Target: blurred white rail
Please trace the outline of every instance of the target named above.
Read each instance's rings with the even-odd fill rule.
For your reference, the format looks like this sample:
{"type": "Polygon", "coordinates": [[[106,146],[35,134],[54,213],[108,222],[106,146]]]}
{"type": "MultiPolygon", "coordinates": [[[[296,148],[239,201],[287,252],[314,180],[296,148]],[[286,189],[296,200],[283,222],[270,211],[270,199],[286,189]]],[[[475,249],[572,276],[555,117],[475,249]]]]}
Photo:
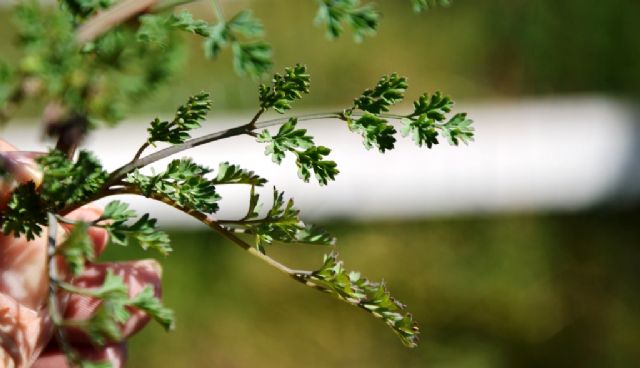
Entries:
{"type": "MultiPolygon", "coordinates": [[[[333,148],[332,158],[338,162],[341,173],[335,182],[326,187],[304,183],[298,179],[293,162],[289,160],[278,167],[263,155],[263,147],[248,137],[233,138],[193,150],[189,153],[199,162],[215,168],[218,162],[227,160],[252,169],[294,198],[306,218],[317,219],[336,217],[365,218],[409,217],[488,212],[582,209],[598,203],[616,192],[623,178],[628,176],[639,141],[637,118],[630,106],[606,98],[587,97],[459,105],[456,109],[469,111],[476,122],[477,141],[469,146],[453,147],[444,144],[431,150],[416,148],[408,138],[400,140],[397,149],[385,155],[364,149],[358,136],[350,133],[339,121],[315,121],[305,125],[317,138],[318,143],[333,148]]],[[[145,124],[124,123],[115,129],[106,129],[94,135],[88,143],[90,149],[96,151],[106,167],[113,169],[128,161],[145,137],[145,124]]],[[[24,150],[42,150],[46,146],[34,138],[40,136],[36,126],[24,127],[17,121],[1,135],[24,150]]],[[[130,198],[137,208],[155,212],[164,226],[175,226],[195,223],[167,207],[144,199],[130,198]]],[[[246,210],[246,188],[225,188],[220,217],[233,217],[246,210]]],[[[251,114],[217,119],[215,114],[202,132],[215,131],[247,120],[251,114]]],[[[269,199],[269,187],[262,198],[269,199]]]]}

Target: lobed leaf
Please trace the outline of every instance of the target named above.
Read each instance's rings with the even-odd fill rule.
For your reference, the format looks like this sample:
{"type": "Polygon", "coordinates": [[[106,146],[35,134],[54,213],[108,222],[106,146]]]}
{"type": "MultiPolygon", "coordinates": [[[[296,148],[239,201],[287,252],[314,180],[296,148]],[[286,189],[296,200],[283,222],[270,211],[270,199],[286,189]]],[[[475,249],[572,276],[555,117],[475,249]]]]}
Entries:
{"type": "Polygon", "coordinates": [[[88,234],[89,224],[81,221],[74,224],[73,228],[65,240],[56,250],[56,254],[61,255],[65,261],[71,272],[74,276],[80,275],[84,270],[85,263],[95,261],[95,253],[92,241],[88,234]]]}
{"type": "Polygon", "coordinates": [[[131,219],[137,217],[136,213],[130,209],[128,204],[118,201],[112,201],[106,206],[103,214],[97,222],[105,228],[109,234],[111,242],[118,245],[127,246],[132,241],[136,241],[140,246],[144,250],[152,249],[164,255],[168,255],[172,250],[168,234],[156,228],[157,220],[146,214],[131,224],[126,223],[131,219]]]}
{"type": "Polygon", "coordinates": [[[217,194],[213,180],[205,179],[205,175],[211,172],[209,168],[196,164],[189,158],[185,158],[172,161],[164,172],[151,176],[147,176],[143,175],[137,171],[127,176],[126,181],[135,185],[141,190],[144,195],[149,197],[154,194],[165,196],[184,208],[189,210],[193,210],[205,213],[215,213],[219,207],[217,202],[222,198],[217,194]]]}
{"type": "Polygon", "coordinates": [[[153,121],[148,129],[149,137],[147,143],[153,145],[157,142],[166,142],[174,144],[183,143],[190,138],[190,131],[200,127],[202,122],[206,119],[207,115],[211,108],[211,102],[209,93],[202,92],[190,97],[186,103],[178,107],[174,118],[171,122],[167,121],[162,121],[157,118],[153,121]]]}
{"type": "Polygon", "coordinates": [[[236,165],[229,164],[228,162],[219,163],[218,173],[217,177],[211,181],[214,185],[227,184],[248,184],[254,186],[263,186],[267,181],[254,173],[253,171],[246,170],[236,165]]]}
{"type": "Polygon", "coordinates": [[[279,113],[283,113],[287,110],[291,109],[291,104],[295,101],[301,99],[303,93],[308,94],[310,86],[310,78],[306,66],[299,64],[291,68],[285,68],[283,75],[275,74],[272,80],[271,87],[263,84],[259,88],[259,98],[261,108],[266,109],[272,108],[279,113]]]}
{"type": "Polygon", "coordinates": [[[472,127],[473,121],[467,118],[467,113],[459,113],[450,119],[447,123],[442,126],[443,130],[443,134],[448,140],[451,145],[459,145],[460,142],[467,144],[473,140],[474,134],[474,128],[472,127]]]}
{"type": "Polygon", "coordinates": [[[76,161],[74,162],[68,159],[64,153],[56,150],[51,150],[48,154],[35,159],[40,165],[44,174],[43,180],[39,190],[41,199],[49,209],[57,210],[69,205],[80,202],[89,198],[104,186],[108,175],[96,157],[89,151],[81,150],[76,161]]]}
{"type": "Polygon", "coordinates": [[[448,6],[451,4],[451,0],[411,0],[413,7],[414,11],[417,12],[422,12],[436,7],[437,6],[448,6]]]}
{"type": "Polygon", "coordinates": [[[350,130],[361,134],[363,138],[363,143],[366,148],[370,149],[373,147],[377,147],[379,151],[383,153],[388,150],[394,149],[396,140],[394,136],[396,134],[396,130],[387,120],[369,112],[365,112],[362,116],[357,119],[354,119],[347,115],[346,116],[348,125],[350,130]]]}
{"type": "Polygon", "coordinates": [[[6,235],[12,235],[16,237],[23,235],[29,240],[33,240],[42,234],[42,226],[45,226],[47,222],[46,212],[43,207],[40,197],[33,182],[28,182],[17,187],[13,192],[0,218],[2,232],[6,235]]]}
{"type": "Polygon", "coordinates": [[[371,282],[356,272],[347,272],[343,266],[343,262],[338,260],[336,252],[324,256],[324,264],[320,269],[312,273],[309,279],[316,284],[323,287],[325,291],[351,304],[362,308],[374,316],[383,320],[400,338],[407,347],[416,347],[418,342],[419,330],[411,315],[405,312],[405,306],[390,295],[384,283],[371,282]]]}
{"type": "Polygon", "coordinates": [[[265,150],[265,155],[271,156],[274,162],[280,164],[288,151],[293,153],[297,156],[296,164],[298,168],[298,174],[301,179],[308,183],[312,171],[321,185],[326,185],[329,180],[334,180],[339,171],[337,165],[334,161],[323,159],[332,152],[329,148],[322,146],[315,146],[313,137],[308,135],[306,129],[296,129],[297,123],[297,118],[291,118],[284,124],[280,128],[277,134],[272,136],[268,130],[264,130],[257,136],[257,141],[263,143],[267,143],[265,150]]]}
{"type": "Polygon", "coordinates": [[[401,77],[394,73],[388,76],[382,77],[374,88],[365,90],[354,102],[353,108],[368,112],[372,114],[378,114],[389,111],[390,106],[403,100],[405,91],[408,87],[407,81],[405,77],[401,77]]]}
{"type": "Polygon", "coordinates": [[[360,5],[360,0],[319,0],[319,8],[315,20],[316,24],[320,24],[326,26],[326,34],[328,38],[333,39],[339,37],[344,31],[344,24],[348,25],[352,31],[355,39],[358,42],[362,41],[365,36],[371,36],[375,34],[378,26],[380,15],[372,4],[360,5]]]}

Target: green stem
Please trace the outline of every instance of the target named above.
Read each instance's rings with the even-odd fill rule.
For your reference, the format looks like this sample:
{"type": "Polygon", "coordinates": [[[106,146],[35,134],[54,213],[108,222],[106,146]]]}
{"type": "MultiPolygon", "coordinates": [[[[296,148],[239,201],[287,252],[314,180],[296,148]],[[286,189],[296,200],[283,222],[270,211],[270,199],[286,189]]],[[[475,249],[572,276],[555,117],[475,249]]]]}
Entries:
{"type": "Polygon", "coordinates": [[[47,239],[48,267],[47,265],[49,282],[48,303],[49,312],[55,331],[54,331],[56,340],[65,355],[66,358],[71,366],[80,366],[80,361],[77,354],[70,344],[66,335],[64,328],[64,320],[58,300],[58,291],[60,284],[58,273],[56,256],[56,250],[58,222],[54,214],[48,212],[48,232],[47,239]]]}
{"type": "Polygon", "coordinates": [[[219,22],[225,22],[224,13],[223,15],[222,9],[220,5],[217,0],[211,0],[212,6],[217,19],[218,19],[219,22]]]}

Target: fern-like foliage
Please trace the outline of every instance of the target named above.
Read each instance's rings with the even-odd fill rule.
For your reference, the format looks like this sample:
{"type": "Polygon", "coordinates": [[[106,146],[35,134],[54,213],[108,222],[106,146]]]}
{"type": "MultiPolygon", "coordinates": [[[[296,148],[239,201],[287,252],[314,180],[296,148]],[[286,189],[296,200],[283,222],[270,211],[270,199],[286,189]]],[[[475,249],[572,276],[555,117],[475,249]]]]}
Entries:
{"type": "MultiPolygon", "coordinates": [[[[320,185],[328,185],[339,173],[336,162],[330,159],[331,148],[317,144],[315,139],[300,123],[320,119],[335,119],[360,136],[365,147],[385,152],[394,148],[398,137],[397,123],[403,136],[410,136],[418,146],[434,147],[442,136],[452,145],[471,142],[475,136],[471,120],[463,113],[452,114],[453,100],[440,93],[420,95],[410,115],[393,114],[392,109],[406,97],[407,79],[394,73],[380,79],[373,88],[367,89],[342,111],[324,114],[294,115],[265,120],[263,114],[271,110],[283,115],[292,110],[294,103],[310,92],[310,75],[305,65],[298,64],[274,75],[269,83],[259,85],[257,113],[245,124],[194,138],[212,107],[208,93],[195,94],[178,108],[172,120],[153,119],[146,139],[131,161],[109,173],[91,152],[69,148],[64,151],[52,150],[37,159],[43,174],[43,181],[12,185],[13,174],[10,165],[0,165],[0,179],[14,187],[9,199],[0,209],[0,224],[3,234],[30,239],[46,235],[54,261],[49,266],[51,318],[57,331],[70,327],[82,330],[99,346],[121,340],[120,328],[131,316],[131,310],[142,310],[168,330],[174,327],[174,313],[162,305],[150,285],[132,297],[122,277],[109,271],[100,287],[84,288],[72,285],[56,270],[59,258],[74,277],[82,274],[87,263],[98,261],[87,230],[93,226],[106,229],[113,245],[128,246],[135,245],[167,255],[172,251],[168,235],[157,228],[157,221],[148,214],[138,215],[124,201],[112,200],[98,219],[72,222],[66,215],[83,205],[119,194],[139,195],[167,204],[202,222],[235,244],[295,280],[358,307],[387,323],[407,346],[416,346],[419,330],[403,305],[391,296],[384,284],[369,281],[358,273],[347,271],[335,252],[328,254],[317,271],[293,270],[267,255],[269,249],[280,243],[331,246],[337,242],[331,234],[304,221],[292,198],[274,187],[270,201],[263,202],[260,191],[268,180],[249,170],[225,161],[214,170],[187,158],[173,159],[161,173],[147,172],[145,166],[193,147],[239,136],[251,136],[265,146],[264,153],[279,165],[288,157],[293,158],[300,178],[308,183],[313,175],[320,185]],[[79,321],[65,321],[55,304],[58,289],[100,300],[100,308],[90,319],[79,321]],[[239,219],[216,218],[224,202],[217,187],[235,185],[248,188],[247,213],[239,219]],[[73,226],[60,243],[56,232],[59,222],[73,226]],[[147,147],[158,151],[141,158],[147,147]],[[167,148],[155,147],[164,142],[167,148]]],[[[216,23],[195,18],[188,10],[175,11],[172,1],[112,19],[113,24],[89,37],[79,35],[83,30],[101,28],[104,17],[121,10],[113,0],[61,0],[58,8],[47,8],[32,0],[18,3],[14,15],[21,55],[16,67],[0,63],[0,123],[8,119],[16,105],[26,99],[63,105],[62,114],[52,124],[62,128],[78,123],[80,133],[95,128],[98,121],[117,122],[126,112],[169,80],[179,66],[181,34],[201,36],[206,56],[216,58],[225,50],[230,49],[236,73],[258,78],[266,74],[273,64],[271,46],[266,42],[263,24],[246,9],[226,19],[216,4],[216,23]]],[[[325,26],[329,38],[341,36],[348,27],[357,41],[375,33],[381,16],[372,4],[354,0],[317,0],[319,7],[316,22],[325,26]]],[[[70,366],[89,367],[109,367],[107,363],[85,361],[63,340],[70,366]]],[[[416,12],[450,3],[445,0],[411,0],[416,12]]]]}

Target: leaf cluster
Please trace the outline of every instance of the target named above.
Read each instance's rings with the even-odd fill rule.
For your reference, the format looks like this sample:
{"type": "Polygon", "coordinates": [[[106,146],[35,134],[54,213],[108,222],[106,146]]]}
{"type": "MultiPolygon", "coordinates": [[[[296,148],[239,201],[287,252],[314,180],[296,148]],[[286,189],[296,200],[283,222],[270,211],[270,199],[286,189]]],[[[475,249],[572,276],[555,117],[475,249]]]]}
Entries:
{"type": "Polygon", "coordinates": [[[319,227],[305,224],[300,218],[300,211],[295,208],[293,199],[285,200],[284,196],[284,192],[280,192],[273,188],[273,201],[271,207],[264,216],[260,219],[260,209],[262,205],[259,200],[259,196],[252,186],[249,208],[245,217],[238,221],[232,223],[238,232],[255,235],[255,245],[258,250],[265,254],[265,246],[272,244],[274,241],[286,243],[300,243],[326,245],[334,244],[335,238],[319,227]]]}
{"type": "Polygon", "coordinates": [[[404,99],[404,95],[408,86],[406,78],[393,74],[391,75],[382,77],[373,89],[368,89],[363,92],[360,97],[356,98],[352,107],[344,113],[347,122],[350,130],[361,134],[363,138],[363,143],[367,149],[375,147],[381,152],[393,149],[395,145],[396,139],[394,136],[397,132],[395,128],[381,114],[389,111],[390,107],[404,99]],[[352,114],[354,110],[360,110],[364,112],[360,117],[352,118],[352,114]]]}
{"type": "Polygon", "coordinates": [[[441,133],[451,145],[457,145],[461,142],[467,143],[473,140],[474,134],[473,121],[467,118],[466,113],[460,113],[455,115],[447,121],[447,114],[452,111],[453,103],[450,97],[437,92],[430,96],[426,94],[421,95],[418,100],[414,102],[414,112],[405,116],[388,114],[391,107],[403,100],[408,86],[406,78],[394,74],[381,78],[374,88],[365,90],[362,95],[355,99],[352,107],[344,111],[341,116],[351,130],[362,135],[364,144],[367,149],[375,147],[382,153],[395,147],[397,129],[388,121],[392,119],[402,121],[401,135],[406,137],[410,135],[418,146],[427,145],[428,149],[439,143],[438,138],[441,133]]]}
{"type": "Polygon", "coordinates": [[[68,159],[65,154],[57,150],[52,150],[46,155],[40,157],[36,160],[41,167],[44,174],[43,180],[39,190],[40,196],[49,209],[58,210],[64,207],[88,199],[105,185],[108,174],[98,160],[91,152],[84,150],[80,151],[76,160],[74,161],[68,159]]]}
{"type": "Polygon", "coordinates": [[[357,272],[349,272],[344,269],[343,262],[338,260],[336,252],[324,256],[324,263],[320,269],[312,273],[310,278],[315,283],[324,287],[326,291],[349,303],[362,308],[383,321],[396,332],[406,346],[413,347],[417,346],[419,330],[411,315],[404,311],[405,306],[390,296],[385,284],[372,282],[363,277],[357,272]]]}
{"type": "Polygon", "coordinates": [[[439,143],[438,137],[441,132],[451,145],[457,145],[461,142],[466,143],[473,141],[474,133],[474,129],[472,126],[472,120],[468,119],[466,113],[460,113],[455,115],[447,121],[445,115],[452,111],[453,101],[448,97],[438,92],[430,96],[424,93],[414,104],[414,112],[406,117],[402,119],[403,126],[401,130],[402,135],[406,136],[410,135],[416,144],[420,146],[425,145],[430,148],[434,145],[439,143]]]}
{"type": "Polygon", "coordinates": [[[129,221],[137,217],[137,213],[129,208],[128,204],[120,201],[112,201],[106,206],[102,215],[95,223],[101,225],[107,230],[111,242],[118,245],[126,246],[132,241],[136,242],[144,250],[153,249],[164,255],[168,255],[172,250],[168,234],[156,228],[157,219],[151,218],[149,214],[145,214],[131,223],[129,221]]]}
{"type": "Polygon", "coordinates": [[[217,177],[212,180],[213,185],[236,184],[246,184],[254,186],[263,186],[268,181],[251,171],[244,169],[237,165],[230,164],[229,162],[224,162],[219,164],[217,177]]]}
{"type": "Polygon", "coordinates": [[[285,68],[284,74],[275,74],[272,80],[272,84],[268,86],[262,83],[259,88],[259,95],[260,107],[265,110],[272,108],[279,113],[283,113],[287,110],[291,109],[291,104],[295,101],[302,98],[302,94],[308,94],[310,86],[310,75],[305,66],[299,64],[291,68],[285,68]]]}
{"type": "Polygon", "coordinates": [[[133,184],[147,197],[152,197],[155,195],[168,198],[183,208],[209,214],[214,213],[219,209],[218,201],[222,198],[217,193],[213,181],[204,177],[213,171],[204,166],[195,163],[189,158],[181,159],[173,160],[167,167],[165,171],[156,175],[146,176],[137,171],[131,174],[126,178],[126,182],[133,184]]]}
{"type": "Polygon", "coordinates": [[[352,32],[354,38],[357,42],[361,42],[365,36],[371,36],[375,34],[378,27],[380,17],[379,13],[372,4],[361,5],[359,0],[318,0],[319,8],[315,20],[316,24],[323,25],[326,27],[326,34],[328,38],[333,39],[339,37],[344,31],[345,25],[348,25],[352,32]]]}
{"type": "Polygon", "coordinates": [[[414,12],[422,12],[436,7],[437,6],[444,6],[442,7],[450,6],[452,1],[450,0],[411,0],[413,6],[414,12]]]}
{"type": "Polygon", "coordinates": [[[100,306],[94,315],[89,320],[75,321],[65,321],[65,325],[85,331],[94,344],[101,346],[111,342],[116,342],[122,339],[120,328],[131,316],[132,308],[143,311],[163,326],[167,330],[174,329],[174,313],[163,305],[155,295],[151,286],[147,286],[135,296],[129,298],[129,290],[122,276],[114,274],[112,270],[108,270],[102,285],[96,288],[82,288],[64,283],[60,284],[62,288],[70,292],[102,300],[100,306]]]}
{"type": "Polygon", "coordinates": [[[13,192],[5,208],[0,216],[0,220],[2,232],[6,235],[12,235],[16,238],[23,234],[29,241],[42,234],[42,227],[46,222],[46,211],[43,210],[43,206],[39,195],[33,182],[19,185],[13,192]]]}
{"type": "Polygon", "coordinates": [[[273,135],[266,129],[261,132],[257,138],[258,142],[266,143],[265,154],[272,157],[273,162],[280,164],[284,158],[287,152],[291,152],[297,157],[296,162],[299,177],[308,183],[312,172],[321,185],[326,185],[329,180],[335,180],[335,177],[339,172],[337,165],[334,161],[324,159],[332,152],[329,148],[315,145],[313,137],[308,135],[306,129],[296,129],[297,123],[297,118],[292,118],[280,127],[277,134],[273,135]]]}
{"type": "Polygon", "coordinates": [[[187,102],[179,107],[173,120],[171,121],[162,121],[157,118],[151,122],[148,132],[149,133],[148,144],[155,145],[156,142],[166,142],[174,144],[182,143],[191,137],[189,132],[194,129],[199,128],[206,117],[211,108],[211,102],[208,94],[204,92],[190,97],[187,102]]]}

